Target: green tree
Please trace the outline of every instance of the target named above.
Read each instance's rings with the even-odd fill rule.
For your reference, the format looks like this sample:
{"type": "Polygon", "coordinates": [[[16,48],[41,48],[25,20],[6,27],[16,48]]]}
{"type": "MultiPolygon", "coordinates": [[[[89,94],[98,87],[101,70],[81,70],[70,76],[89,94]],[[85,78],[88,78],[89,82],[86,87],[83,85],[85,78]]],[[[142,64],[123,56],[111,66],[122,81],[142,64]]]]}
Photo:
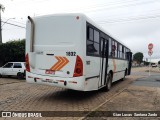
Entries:
{"type": "Polygon", "coordinates": [[[6,63],[7,62],[24,62],[25,60],[25,40],[23,39],[24,40],[19,40],[11,41],[4,43],[0,44],[0,65],[2,65],[6,63]]]}
{"type": "Polygon", "coordinates": [[[139,52],[138,52],[133,55],[133,59],[135,62],[136,60],[139,65],[142,63],[144,55],[143,57],[143,53],[139,52]]]}
{"type": "Polygon", "coordinates": [[[160,61],[158,61],[159,66],[160,65],[160,61]]]}

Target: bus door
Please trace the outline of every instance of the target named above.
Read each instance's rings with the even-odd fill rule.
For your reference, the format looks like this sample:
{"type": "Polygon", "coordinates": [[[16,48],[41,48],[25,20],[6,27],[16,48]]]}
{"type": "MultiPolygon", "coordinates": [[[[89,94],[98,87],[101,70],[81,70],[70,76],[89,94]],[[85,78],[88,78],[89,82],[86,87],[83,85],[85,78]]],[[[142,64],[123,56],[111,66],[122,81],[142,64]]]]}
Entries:
{"type": "Polygon", "coordinates": [[[132,74],[131,73],[132,60],[132,52],[127,52],[128,65],[128,75],[132,74]]]}
{"type": "Polygon", "coordinates": [[[101,51],[100,56],[101,54],[100,58],[101,56],[100,69],[100,74],[99,87],[104,86],[106,84],[107,76],[108,61],[108,53],[109,49],[108,44],[108,40],[107,40],[103,38],[101,38],[100,43],[101,44],[100,47],[100,53],[101,51]]]}

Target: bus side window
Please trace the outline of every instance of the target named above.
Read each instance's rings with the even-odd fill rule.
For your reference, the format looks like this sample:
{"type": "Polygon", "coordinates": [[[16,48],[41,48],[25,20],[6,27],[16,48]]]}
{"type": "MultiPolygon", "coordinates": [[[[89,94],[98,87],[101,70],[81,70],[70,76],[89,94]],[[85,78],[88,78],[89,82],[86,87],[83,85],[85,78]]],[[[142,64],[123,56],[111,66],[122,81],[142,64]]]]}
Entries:
{"type": "Polygon", "coordinates": [[[117,42],[115,40],[115,57],[117,57],[117,42]]]}
{"type": "Polygon", "coordinates": [[[126,48],[126,60],[129,60],[128,55],[129,50],[126,48]]]}
{"type": "Polygon", "coordinates": [[[94,31],[94,42],[99,43],[99,32],[95,30],[94,31]]]}
{"type": "Polygon", "coordinates": [[[99,49],[99,37],[100,39],[99,32],[95,30],[94,31],[94,46],[96,50],[95,54],[99,55],[100,54],[99,49]]]}
{"type": "Polygon", "coordinates": [[[126,59],[126,47],[124,47],[124,59],[126,59]]]}
{"type": "Polygon", "coordinates": [[[89,40],[89,28],[91,27],[87,26],[87,34],[86,32],[87,36],[87,40],[89,40]]]}
{"type": "Polygon", "coordinates": [[[110,37],[109,40],[109,46],[108,44],[109,48],[109,56],[112,56],[111,51],[112,53],[111,49],[112,45],[111,44],[112,41],[110,37]]]}
{"type": "Polygon", "coordinates": [[[122,46],[123,45],[119,44],[119,55],[120,53],[119,58],[122,58],[122,46]]]}
{"type": "Polygon", "coordinates": [[[93,29],[92,28],[88,26],[87,29],[87,40],[92,40],[93,42],[93,29]]]}
{"type": "Polygon", "coordinates": [[[120,58],[120,51],[119,42],[117,45],[117,55],[118,53],[117,57],[120,58]]]}
{"type": "Polygon", "coordinates": [[[87,49],[87,53],[91,54],[92,55],[99,55],[99,32],[95,30],[94,30],[90,27],[88,25],[87,30],[87,47],[86,45],[87,49]]]}
{"type": "Polygon", "coordinates": [[[112,40],[112,48],[111,46],[112,50],[111,55],[113,57],[115,57],[115,41],[112,40]]]}
{"type": "Polygon", "coordinates": [[[87,40],[87,53],[92,53],[92,54],[96,52],[98,51],[95,49],[93,41],[91,41],[87,40]]]}
{"type": "Polygon", "coordinates": [[[99,55],[99,44],[98,43],[94,43],[94,47],[96,51],[95,54],[99,55]]]}

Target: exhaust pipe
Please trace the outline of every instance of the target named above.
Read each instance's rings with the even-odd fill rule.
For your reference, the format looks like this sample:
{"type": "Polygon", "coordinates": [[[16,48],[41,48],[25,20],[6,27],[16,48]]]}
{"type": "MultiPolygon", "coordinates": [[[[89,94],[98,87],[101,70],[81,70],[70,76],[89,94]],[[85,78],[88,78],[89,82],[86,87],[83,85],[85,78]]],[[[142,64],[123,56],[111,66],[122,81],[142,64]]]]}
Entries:
{"type": "Polygon", "coordinates": [[[30,40],[31,38],[30,43],[30,52],[34,52],[34,39],[35,29],[35,25],[33,20],[29,15],[28,18],[31,23],[31,27],[30,40]]]}

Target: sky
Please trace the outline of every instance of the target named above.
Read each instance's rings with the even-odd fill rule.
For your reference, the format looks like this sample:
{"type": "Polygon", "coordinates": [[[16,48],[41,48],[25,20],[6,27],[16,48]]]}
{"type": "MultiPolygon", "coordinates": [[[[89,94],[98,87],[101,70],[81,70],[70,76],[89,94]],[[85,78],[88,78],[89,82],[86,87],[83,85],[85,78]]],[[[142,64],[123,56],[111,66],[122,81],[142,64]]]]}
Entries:
{"type": "Polygon", "coordinates": [[[130,48],[133,53],[140,52],[144,53],[144,59],[149,58],[148,51],[148,44],[152,42],[154,46],[153,49],[152,61],[155,62],[160,60],[160,48],[159,50],[160,44],[160,0],[0,0],[0,4],[3,4],[5,8],[5,11],[1,13],[2,17],[2,21],[14,24],[19,26],[19,27],[7,24],[2,23],[2,38],[4,43],[10,40],[19,39],[25,38],[25,27],[27,16],[38,16],[51,14],[64,13],[83,13],[90,18],[97,24],[119,41],[121,41],[130,48]]]}

